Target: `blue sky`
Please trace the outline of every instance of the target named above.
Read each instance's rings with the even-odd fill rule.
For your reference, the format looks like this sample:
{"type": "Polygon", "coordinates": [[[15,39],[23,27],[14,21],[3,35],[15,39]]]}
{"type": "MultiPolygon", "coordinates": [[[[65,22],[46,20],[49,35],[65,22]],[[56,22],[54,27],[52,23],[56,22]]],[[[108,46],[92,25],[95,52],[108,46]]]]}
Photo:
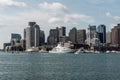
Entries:
{"type": "Polygon", "coordinates": [[[23,29],[27,27],[29,21],[36,21],[38,25],[40,25],[41,30],[44,30],[46,34],[46,36],[48,36],[49,30],[50,28],[54,28],[57,26],[66,26],[67,30],[67,33],[72,27],[76,27],[78,29],[87,29],[88,25],[89,24],[98,26],[100,24],[105,24],[107,27],[107,31],[108,31],[115,25],[119,23],[120,19],[120,13],[119,9],[120,5],[119,6],[120,0],[0,0],[0,35],[1,33],[0,40],[0,48],[2,48],[4,42],[9,42],[11,33],[18,33],[22,35],[23,35],[23,29]]]}

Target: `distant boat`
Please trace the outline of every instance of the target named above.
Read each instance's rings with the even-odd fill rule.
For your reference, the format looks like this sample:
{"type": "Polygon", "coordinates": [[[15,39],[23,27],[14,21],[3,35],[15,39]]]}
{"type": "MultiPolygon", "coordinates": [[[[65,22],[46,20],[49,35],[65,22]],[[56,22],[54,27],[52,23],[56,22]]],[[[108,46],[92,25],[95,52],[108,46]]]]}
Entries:
{"type": "Polygon", "coordinates": [[[76,54],[85,53],[85,52],[84,48],[82,48],[78,49],[75,53],[76,54]]]}
{"type": "Polygon", "coordinates": [[[75,54],[86,53],[101,53],[99,51],[95,51],[91,50],[92,51],[86,50],[82,47],[83,48],[78,49],[75,53],[75,54]]]}
{"type": "Polygon", "coordinates": [[[55,46],[51,51],[48,52],[50,53],[54,53],[61,54],[62,52],[62,54],[66,53],[70,53],[74,52],[74,50],[66,47],[63,47],[62,44],[58,44],[56,48],[55,46]]]}
{"type": "Polygon", "coordinates": [[[27,49],[26,52],[34,52],[34,49],[27,49]]]}
{"type": "Polygon", "coordinates": [[[43,53],[47,53],[49,51],[47,51],[43,49],[42,49],[38,52],[43,53]]]}

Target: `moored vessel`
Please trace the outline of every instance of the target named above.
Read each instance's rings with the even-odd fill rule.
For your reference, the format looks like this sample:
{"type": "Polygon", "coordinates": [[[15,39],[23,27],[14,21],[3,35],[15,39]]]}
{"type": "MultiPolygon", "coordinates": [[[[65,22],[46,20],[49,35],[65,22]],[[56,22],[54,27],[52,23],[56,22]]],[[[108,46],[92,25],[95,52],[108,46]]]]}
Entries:
{"type": "Polygon", "coordinates": [[[56,48],[55,46],[51,51],[48,52],[51,53],[59,53],[57,54],[61,53],[59,54],[64,53],[73,53],[74,51],[75,50],[62,46],[63,45],[59,43],[56,48]]]}

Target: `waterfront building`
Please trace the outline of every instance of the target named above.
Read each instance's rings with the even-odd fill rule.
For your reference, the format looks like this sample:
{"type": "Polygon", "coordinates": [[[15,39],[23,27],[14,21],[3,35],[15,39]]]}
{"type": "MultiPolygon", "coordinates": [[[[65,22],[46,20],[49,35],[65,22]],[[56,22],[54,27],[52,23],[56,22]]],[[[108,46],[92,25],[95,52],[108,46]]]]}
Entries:
{"type": "Polygon", "coordinates": [[[115,27],[111,29],[111,33],[112,39],[111,37],[112,45],[116,47],[120,46],[120,24],[116,25],[118,26],[113,26],[115,27]]]}
{"type": "Polygon", "coordinates": [[[81,30],[77,30],[77,35],[76,40],[78,44],[84,44],[86,39],[86,30],[82,29],[81,30]]]}
{"type": "Polygon", "coordinates": [[[59,38],[59,42],[61,42],[60,39],[61,37],[65,37],[66,35],[66,27],[61,26],[56,28],[58,30],[59,38]]]}
{"type": "Polygon", "coordinates": [[[56,29],[50,29],[49,35],[47,41],[49,45],[55,45],[59,42],[65,42],[66,40],[66,27],[60,26],[61,27],[56,27],[56,29]]]}
{"type": "Polygon", "coordinates": [[[75,27],[71,29],[69,33],[69,38],[72,43],[75,44],[77,43],[76,36],[77,38],[77,29],[75,27]]]}
{"type": "Polygon", "coordinates": [[[106,44],[110,44],[111,42],[111,32],[107,32],[106,35],[106,44]]]}
{"type": "Polygon", "coordinates": [[[59,34],[58,29],[50,29],[49,35],[47,41],[49,45],[56,45],[59,41],[59,34]]]}
{"type": "Polygon", "coordinates": [[[34,38],[32,40],[34,41],[34,45],[32,46],[36,47],[40,47],[39,46],[40,39],[39,41],[40,37],[39,39],[40,35],[40,29],[39,25],[35,24],[33,27],[35,28],[33,28],[34,30],[34,38]]]}
{"type": "Polygon", "coordinates": [[[39,44],[40,41],[40,29],[39,25],[36,24],[36,22],[30,22],[29,21],[28,26],[25,30],[24,32],[25,34],[24,33],[26,40],[25,38],[26,42],[26,49],[29,49],[33,47],[39,47],[40,42],[39,44]]]}
{"type": "Polygon", "coordinates": [[[36,22],[29,22],[28,26],[30,27],[30,35],[31,43],[30,41],[31,47],[35,47],[35,26],[33,25],[36,25],[36,22]]]}
{"type": "Polygon", "coordinates": [[[31,47],[31,32],[30,27],[27,27],[26,30],[26,40],[25,38],[26,42],[26,49],[32,48],[31,47]]]}
{"type": "Polygon", "coordinates": [[[39,44],[40,46],[45,44],[45,36],[44,31],[40,30],[39,36],[40,34],[39,39],[39,44]]]}
{"type": "Polygon", "coordinates": [[[21,35],[16,33],[12,33],[11,36],[11,44],[12,46],[16,44],[17,43],[19,43],[21,39],[21,35]]]}
{"type": "Polygon", "coordinates": [[[99,25],[97,28],[97,31],[99,35],[100,42],[102,43],[106,43],[106,26],[102,24],[103,25],[99,25]]]}
{"type": "Polygon", "coordinates": [[[88,25],[87,33],[86,40],[86,45],[87,43],[90,47],[91,45],[91,39],[96,38],[98,38],[98,34],[96,30],[96,26],[92,25],[94,26],[88,25]]]}
{"type": "Polygon", "coordinates": [[[91,47],[97,47],[101,45],[99,37],[97,31],[95,34],[94,32],[94,37],[91,39],[90,44],[91,47]]]}

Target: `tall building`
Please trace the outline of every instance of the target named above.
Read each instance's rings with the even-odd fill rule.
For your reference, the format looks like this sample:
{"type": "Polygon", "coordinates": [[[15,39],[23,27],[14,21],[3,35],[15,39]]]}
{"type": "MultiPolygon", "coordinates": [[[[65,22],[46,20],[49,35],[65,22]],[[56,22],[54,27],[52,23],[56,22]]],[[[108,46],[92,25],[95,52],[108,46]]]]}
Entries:
{"type": "Polygon", "coordinates": [[[45,36],[44,31],[40,30],[39,43],[39,45],[41,45],[45,44],[45,36]]]}
{"type": "Polygon", "coordinates": [[[113,29],[112,27],[111,33],[112,39],[111,37],[112,45],[115,46],[120,46],[120,25],[119,23],[116,27],[115,25],[113,29]]]}
{"type": "Polygon", "coordinates": [[[66,27],[60,26],[61,27],[56,27],[56,29],[50,29],[49,35],[47,40],[48,44],[53,45],[55,45],[59,42],[63,42],[67,40],[62,38],[66,38],[66,27]]]}
{"type": "Polygon", "coordinates": [[[39,25],[36,24],[32,27],[34,27],[34,39],[33,37],[34,41],[34,47],[38,47],[39,46],[39,42],[40,30],[39,25]]]}
{"type": "Polygon", "coordinates": [[[66,27],[61,26],[56,28],[58,31],[59,38],[59,42],[65,42],[61,40],[63,40],[63,38],[66,38],[66,27]]]}
{"type": "Polygon", "coordinates": [[[60,26],[62,27],[58,27],[55,29],[58,29],[59,33],[59,37],[67,36],[66,35],[66,27],[60,26]]]}
{"type": "Polygon", "coordinates": [[[76,36],[77,38],[77,29],[76,28],[72,28],[69,33],[69,38],[72,43],[75,44],[77,43],[76,36]]]}
{"type": "Polygon", "coordinates": [[[107,32],[106,35],[106,43],[109,44],[111,43],[111,32],[107,32]]]}
{"type": "Polygon", "coordinates": [[[56,45],[59,41],[59,33],[58,29],[50,29],[49,35],[47,40],[48,44],[52,45],[56,45]]]}
{"type": "Polygon", "coordinates": [[[90,47],[91,45],[91,40],[94,38],[98,38],[98,33],[96,31],[96,26],[93,26],[89,25],[88,27],[86,39],[86,45],[87,43],[90,47]]]}
{"type": "Polygon", "coordinates": [[[77,35],[76,40],[78,44],[84,44],[86,39],[86,30],[82,29],[84,30],[77,30],[77,35]]]}
{"type": "Polygon", "coordinates": [[[30,33],[31,38],[30,36],[31,42],[31,47],[34,47],[35,45],[35,29],[34,25],[36,25],[36,22],[29,22],[29,25],[28,25],[30,28],[31,35],[30,33]]]}
{"type": "Polygon", "coordinates": [[[99,35],[100,42],[102,43],[106,43],[106,26],[102,24],[103,25],[99,25],[97,28],[97,31],[99,35]]]}
{"type": "Polygon", "coordinates": [[[36,22],[29,22],[28,26],[30,26],[26,28],[24,32],[24,34],[26,42],[26,49],[30,49],[32,47],[39,47],[40,38],[39,40],[40,34],[40,29],[39,25],[36,24],[36,22]]]}
{"type": "Polygon", "coordinates": [[[27,27],[26,30],[26,40],[25,38],[26,42],[26,49],[30,49],[31,47],[31,32],[30,27],[27,27]]]}

